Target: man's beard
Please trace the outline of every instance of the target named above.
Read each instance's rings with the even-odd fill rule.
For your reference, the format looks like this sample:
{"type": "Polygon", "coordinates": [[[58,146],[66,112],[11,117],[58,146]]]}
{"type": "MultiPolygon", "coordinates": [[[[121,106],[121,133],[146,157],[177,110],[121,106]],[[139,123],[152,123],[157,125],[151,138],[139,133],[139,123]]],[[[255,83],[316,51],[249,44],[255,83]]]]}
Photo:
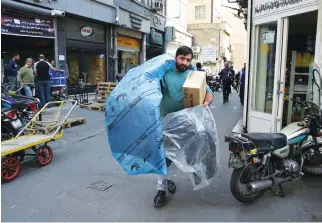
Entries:
{"type": "Polygon", "coordinates": [[[180,65],[176,64],[176,67],[179,72],[184,72],[188,70],[188,67],[184,65],[180,65]]]}

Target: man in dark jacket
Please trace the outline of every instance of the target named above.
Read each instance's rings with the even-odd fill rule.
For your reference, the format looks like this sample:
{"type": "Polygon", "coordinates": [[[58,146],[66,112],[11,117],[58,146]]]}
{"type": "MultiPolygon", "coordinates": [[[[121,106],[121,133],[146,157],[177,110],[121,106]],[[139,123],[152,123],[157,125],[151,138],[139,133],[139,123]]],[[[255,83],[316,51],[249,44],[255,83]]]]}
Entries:
{"type": "Polygon", "coordinates": [[[225,67],[223,68],[219,74],[219,75],[221,78],[223,86],[223,103],[227,103],[225,102],[229,101],[229,94],[231,90],[230,88],[231,82],[229,75],[230,73],[230,69],[227,61],[226,63],[225,61],[224,65],[225,67]]]}
{"type": "Polygon", "coordinates": [[[10,90],[15,90],[15,88],[17,85],[17,76],[19,68],[17,63],[20,59],[20,55],[16,53],[14,53],[11,60],[9,60],[7,67],[7,78],[10,84],[10,90]]]}
{"type": "Polygon", "coordinates": [[[242,70],[240,84],[240,101],[243,106],[244,104],[244,92],[245,82],[246,68],[246,64],[244,64],[244,68],[242,70]]]}

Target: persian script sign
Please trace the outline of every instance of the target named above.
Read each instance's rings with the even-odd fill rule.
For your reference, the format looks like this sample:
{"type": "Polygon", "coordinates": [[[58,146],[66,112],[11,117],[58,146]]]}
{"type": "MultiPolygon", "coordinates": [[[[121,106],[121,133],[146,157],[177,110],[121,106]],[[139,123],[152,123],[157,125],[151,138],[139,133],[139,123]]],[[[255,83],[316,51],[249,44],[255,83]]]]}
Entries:
{"type": "Polygon", "coordinates": [[[7,14],[2,13],[1,18],[1,34],[15,35],[28,36],[38,37],[51,38],[55,38],[55,32],[53,22],[52,20],[40,19],[33,18],[29,17],[20,16],[7,14]]]}

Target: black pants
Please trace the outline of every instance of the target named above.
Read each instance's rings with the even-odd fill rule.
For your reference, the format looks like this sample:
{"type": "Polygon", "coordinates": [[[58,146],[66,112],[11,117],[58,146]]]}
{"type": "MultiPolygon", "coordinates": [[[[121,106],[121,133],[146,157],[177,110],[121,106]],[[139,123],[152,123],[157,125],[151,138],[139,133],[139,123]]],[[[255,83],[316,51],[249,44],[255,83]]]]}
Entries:
{"type": "Polygon", "coordinates": [[[240,98],[240,101],[243,106],[244,104],[244,88],[245,86],[244,85],[240,85],[240,96],[239,94],[240,98]]]}
{"type": "Polygon", "coordinates": [[[227,101],[229,99],[229,95],[231,92],[230,82],[229,80],[225,81],[224,79],[223,84],[223,101],[227,101]]]}

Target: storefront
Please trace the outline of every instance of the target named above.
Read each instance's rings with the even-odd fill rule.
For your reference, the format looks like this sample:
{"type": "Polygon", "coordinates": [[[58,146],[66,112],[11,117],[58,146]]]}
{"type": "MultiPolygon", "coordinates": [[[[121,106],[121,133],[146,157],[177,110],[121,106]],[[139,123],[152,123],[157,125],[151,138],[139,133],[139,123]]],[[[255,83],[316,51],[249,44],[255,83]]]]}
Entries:
{"type": "Polygon", "coordinates": [[[79,79],[86,79],[88,85],[94,88],[97,83],[101,81],[106,81],[107,77],[106,66],[106,29],[104,23],[93,22],[93,21],[83,19],[71,18],[67,17],[65,20],[66,40],[67,56],[66,56],[69,73],[68,85],[73,86],[78,85],[79,79]]]}
{"type": "Polygon", "coordinates": [[[140,58],[143,56],[142,49],[143,33],[142,33],[138,31],[129,29],[118,28],[116,29],[117,35],[117,50],[118,60],[117,69],[117,73],[122,75],[123,76],[132,68],[138,66],[141,62],[140,58]]]}
{"type": "Polygon", "coordinates": [[[39,54],[44,54],[49,61],[55,58],[55,39],[56,35],[55,26],[55,20],[49,17],[34,15],[22,14],[14,12],[14,10],[7,9],[1,13],[1,51],[2,61],[4,68],[7,66],[8,62],[11,58],[13,53],[17,52],[20,56],[19,67],[23,66],[26,58],[32,58],[34,62],[37,62],[39,54]]]}
{"type": "Polygon", "coordinates": [[[184,45],[190,47],[192,46],[192,37],[194,36],[186,32],[182,32],[178,30],[174,27],[170,26],[171,27],[166,27],[165,42],[166,40],[166,53],[172,56],[175,56],[176,51],[179,47],[184,45]]]}
{"type": "Polygon", "coordinates": [[[248,2],[252,9],[251,16],[248,20],[249,44],[249,57],[247,71],[248,74],[245,82],[249,84],[246,88],[245,99],[247,99],[244,109],[243,125],[245,130],[249,132],[276,132],[288,124],[301,119],[303,115],[303,109],[289,99],[293,98],[301,100],[305,100],[308,87],[308,76],[310,63],[314,62],[321,66],[322,62],[321,44],[322,40],[322,1],[317,0],[297,1],[297,0],[279,4],[268,0],[256,0],[248,2]]]}

